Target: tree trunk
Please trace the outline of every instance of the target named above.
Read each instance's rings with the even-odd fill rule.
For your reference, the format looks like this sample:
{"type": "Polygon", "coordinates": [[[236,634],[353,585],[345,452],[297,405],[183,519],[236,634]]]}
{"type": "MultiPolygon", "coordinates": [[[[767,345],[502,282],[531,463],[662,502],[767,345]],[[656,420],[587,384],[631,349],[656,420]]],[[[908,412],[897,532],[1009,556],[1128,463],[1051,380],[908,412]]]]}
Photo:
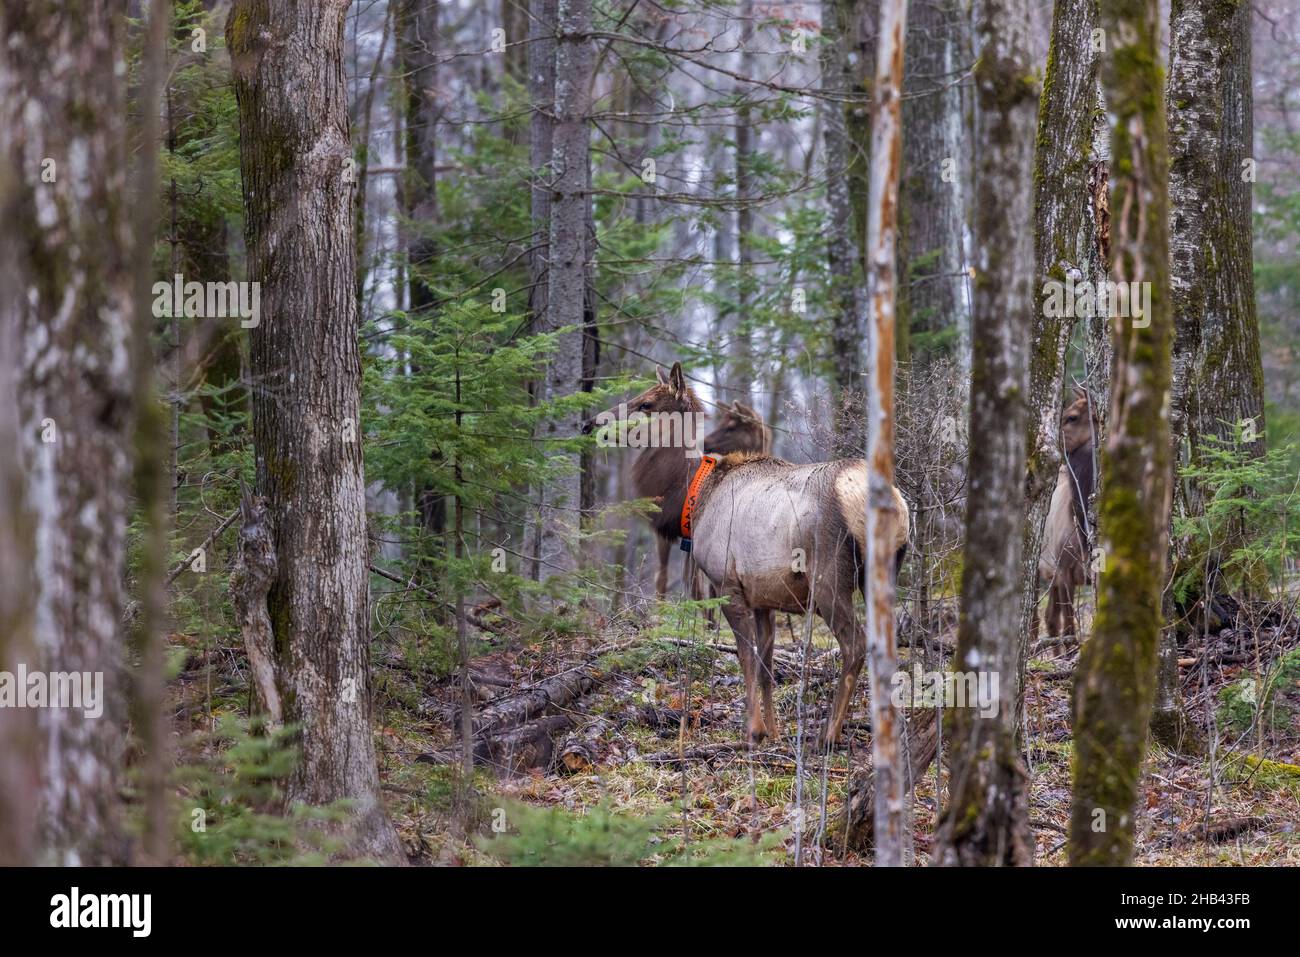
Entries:
{"type": "MultiPolygon", "coordinates": [[[[0,670],[14,675],[20,665],[35,661],[34,609],[36,545],[31,511],[25,499],[19,456],[11,454],[0,457],[0,670]]],[[[35,709],[4,708],[0,710],[0,867],[29,866],[36,861],[37,813],[33,798],[40,790],[39,743],[35,709]]],[[[12,231],[0,238],[0,448],[20,449],[18,320],[22,306],[21,283],[30,277],[18,272],[20,249],[12,231]]],[[[21,194],[8,182],[0,183],[0,213],[6,223],[14,223],[21,194]]],[[[0,84],[9,94],[14,76],[5,60],[5,48],[0,45],[0,84]]],[[[9,36],[8,25],[0,13],[0,36],[9,36]]],[[[5,102],[22,103],[17,96],[5,102]]]]}
{"type": "Polygon", "coordinates": [[[877,146],[871,158],[867,240],[868,292],[873,323],[868,348],[868,407],[867,466],[868,470],[866,602],[867,614],[867,654],[871,689],[872,763],[876,783],[875,830],[877,866],[904,866],[911,856],[909,817],[910,803],[900,745],[901,714],[892,699],[893,676],[897,669],[894,611],[893,554],[890,539],[893,504],[894,458],[894,395],[897,198],[901,152],[901,104],[904,31],[906,27],[907,0],[882,0],[877,54],[872,142],[877,146]]]}
{"type": "MultiPolygon", "coordinates": [[[[1054,10],[1047,69],[1039,108],[1037,142],[1054,146],[1036,151],[1034,182],[1034,300],[1029,371],[1025,512],[1021,581],[1021,653],[1017,684],[1023,689],[1024,660],[1037,631],[1039,589],[1037,571],[1046,520],[1061,461],[1060,415],[1066,352],[1075,320],[1048,314],[1048,283],[1104,279],[1106,265],[1099,246],[1098,211],[1090,184],[1095,178],[1104,184],[1108,151],[1098,99],[1098,60],[1091,41],[1098,22],[1096,0],[1057,0],[1054,10]]],[[[1105,327],[1105,318],[1092,321],[1105,327]]]]}
{"type": "MultiPolygon", "coordinates": [[[[753,402],[754,368],[751,322],[752,287],[755,280],[753,261],[754,212],[753,207],[753,133],[751,112],[747,104],[754,91],[751,85],[738,82],[736,92],[742,103],[737,111],[735,134],[735,188],[738,205],[736,219],[737,289],[738,313],[730,331],[732,351],[731,380],[724,394],[730,399],[749,404],[753,402]]],[[[753,0],[740,0],[740,74],[747,78],[755,76],[753,0]]]]}
{"type": "MultiPolygon", "coordinates": [[[[143,528],[141,557],[137,580],[141,606],[136,642],[138,659],[134,700],[135,722],[144,752],[141,780],[144,800],[143,859],[156,866],[168,862],[171,824],[167,806],[169,716],[166,708],[165,663],[168,609],[165,583],[174,487],[176,438],[169,426],[171,408],[162,404],[155,385],[154,317],[150,308],[153,273],[153,239],[157,230],[158,153],[161,136],[161,92],[165,76],[171,9],[167,0],[151,0],[142,61],[142,79],[136,99],[140,141],[133,186],[134,225],[134,311],[132,343],[133,402],[135,414],[135,494],[143,528]]],[[[179,332],[173,308],[172,332],[179,332]]]]}
{"type": "Polygon", "coordinates": [[[500,22],[505,34],[506,49],[504,56],[504,73],[522,87],[526,88],[528,80],[528,61],[529,45],[528,40],[530,27],[529,12],[529,4],[524,0],[500,0],[500,22]]]}
{"type": "MultiPolygon", "coordinates": [[[[1254,291],[1252,250],[1253,126],[1251,7],[1247,4],[1180,0],[1171,7],[1170,71],[1167,92],[1170,138],[1169,170],[1171,278],[1175,327],[1172,366],[1171,431],[1179,465],[1202,464],[1202,448],[1213,437],[1241,447],[1255,457],[1264,453],[1263,377],[1254,291]]],[[[1183,713],[1178,686],[1176,632],[1171,626],[1162,636],[1161,665],[1151,733],[1162,745],[1182,750],[1198,750],[1201,737],[1183,713]]],[[[1174,540],[1175,575],[1194,569],[1202,580],[1187,604],[1203,628],[1210,625],[1219,561],[1243,544],[1251,530],[1235,522],[1206,554],[1184,538],[1174,540]]],[[[1189,519],[1205,515],[1205,499],[1197,482],[1188,479],[1174,482],[1173,513],[1189,519]]]]}
{"type": "Polygon", "coordinates": [[[948,806],[937,839],[935,861],[947,865],[976,866],[1031,865],[1034,843],[1029,830],[1027,780],[1017,742],[1016,676],[1019,665],[1018,620],[1024,490],[1026,395],[1033,295],[1032,236],[1022,225],[1032,220],[1031,179],[1037,99],[1029,41],[1028,0],[980,0],[974,9],[980,54],[974,77],[977,91],[974,247],[977,257],[972,333],[973,342],[967,508],[960,619],[954,671],[1000,677],[997,713],[987,717],[972,703],[945,702],[952,709],[952,771],[948,806]]]}
{"type": "Polygon", "coordinates": [[[3,239],[18,295],[5,300],[4,327],[17,330],[15,354],[24,358],[18,386],[19,446],[36,546],[33,564],[35,655],[25,662],[32,671],[90,673],[101,678],[103,714],[90,718],[84,708],[38,708],[36,717],[41,744],[39,788],[34,792],[42,863],[96,865],[125,862],[126,848],[119,820],[119,790],[124,720],[122,594],[133,425],[131,358],[132,244],[126,186],[124,20],[115,3],[5,5],[0,12],[0,100],[4,109],[6,191],[3,239]]]}
{"type": "MultiPolygon", "coordinates": [[[[532,230],[532,247],[527,256],[529,283],[529,319],[533,331],[540,330],[548,322],[550,255],[550,227],[553,185],[552,157],[554,136],[555,62],[558,0],[529,0],[528,89],[532,112],[529,135],[531,175],[530,215],[532,230]]],[[[531,532],[531,579],[541,579],[540,553],[545,505],[545,488],[538,485],[539,512],[531,532]]]]}
{"type": "MultiPolygon", "coordinates": [[[[562,332],[547,367],[542,399],[548,403],[580,392],[583,379],[587,289],[589,124],[587,114],[594,59],[590,35],[592,27],[592,0],[558,0],[556,14],[554,129],[551,164],[554,181],[549,234],[550,268],[547,283],[548,306],[538,326],[538,332],[562,332]]],[[[539,551],[542,580],[576,568],[576,535],[578,510],[581,503],[581,456],[554,445],[549,457],[559,470],[546,481],[539,551]]],[[[574,439],[581,430],[582,410],[577,409],[550,417],[543,430],[543,437],[553,443],[574,439]]]]}
{"type": "Polygon", "coordinates": [[[900,225],[899,248],[900,298],[899,325],[909,327],[910,355],[916,361],[956,353],[969,335],[962,242],[965,219],[964,187],[970,158],[964,138],[960,72],[965,66],[968,47],[966,14],[956,0],[934,0],[916,5],[909,19],[905,77],[903,174],[900,189],[900,225]]]}
{"type": "Polygon", "coordinates": [[[826,236],[831,304],[831,357],[834,373],[835,408],[838,420],[834,431],[840,457],[850,457],[859,445],[851,430],[853,394],[861,388],[861,344],[868,336],[861,250],[866,235],[856,231],[849,176],[852,147],[849,140],[847,100],[853,87],[847,44],[852,0],[838,0],[824,7],[822,62],[822,89],[827,96],[822,102],[828,218],[826,236]]]}
{"type": "Polygon", "coordinates": [[[842,6],[845,28],[845,68],[847,72],[846,87],[853,95],[846,105],[846,128],[849,150],[847,176],[854,217],[854,234],[859,244],[864,277],[866,272],[865,238],[867,230],[867,215],[874,73],[876,52],[877,4],[869,0],[837,0],[842,6]]]}
{"type": "MultiPolygon", "coordinates": [[[[407,171],[403,188],[406,204],[403,213],[407,218],[410,314],[424,318],[434,309],[436,296],[428,274],[437,252],[434,233],[438,219],[436,184],[437,137],[441,111],[437,93],[438,7],[436,0],[401,0],[402,5],[397,40],[399,58],[406,85],[406,123],[405,150],[407,171]]],[[[447,514],[446,500],[429,481],[416,490],[415,499],[422,525],[432,539],[432,547],[438,552],[444,548],[447,514]]],[[[432,452],[431,471],[439,467],[440,454],[432,452]]]]}
{"type": "Polygon", "coordinates": [[[350,798],[357,814],[350,851],[389,860],[399,859],[401,850],[381,803],[371,723],[368,558],[362,454],[359,425],[361,375],[355,290],[351,159],[342,53],[346,0],[238,0],[226,26],[240,119],[240,145],[250,280],[261,283],[261,322],[251,330],[254,442],[257,455],[257,492],[265,499],[277,557],[277,577],[267,602],[274,631],[286,721],[300,726],[301,757],[288,782],[288,800],[317,806],[350,798]]]}
{"type": "MultiPolygon", "coordinates": [[[[1171,429],[1175,442],[1186,443],[1193,463],[1208,435],[1234,442],[1246,421],[1252,421],[1259,439],[1245,443],[1256,455],[1263,453],[1263,378],[1253,282],[1252,231],[1252,190],[1253,104],[1251,80],[1251,7],[1242,3],[1215,4],[1204,0],[1177,0],[1171,10],[1170,72],[1167,95],[1170,138],[1169,174],[1171,275],[1175,328],[1172,374],[1171,429]]],[[[1193,486],[1187,496],[1178,485],[1175,504],[1182,515],[1200,514],[1204,507],[1193,486]]]]}
{"type": "Polygon", "coordinates": [[[1081,651],[1074,691],[1073,795],[1069,853],[1071,865],[1125,865],[1132,857],[1138,787],[1154,693],[1168,537],[1171,450],[1167,405],[1169,399],[1172,329],[1169,272],[1166,129],[1164,103],[1155,93],[1161,78],[1156,0],[1101,0],[1100,25],[1106,30],[1107,48],[1102,57],[1103,90],[1112,125],[1111,247],[1116,281],[1150,283],[1151,315],[1144,320],[1114,319],[1110,426],[1101,463],[1105,479],[1100,498],[1100,537],[1107,570],[1099,576],[1097,613],[1092,637],[1081,651]]]}

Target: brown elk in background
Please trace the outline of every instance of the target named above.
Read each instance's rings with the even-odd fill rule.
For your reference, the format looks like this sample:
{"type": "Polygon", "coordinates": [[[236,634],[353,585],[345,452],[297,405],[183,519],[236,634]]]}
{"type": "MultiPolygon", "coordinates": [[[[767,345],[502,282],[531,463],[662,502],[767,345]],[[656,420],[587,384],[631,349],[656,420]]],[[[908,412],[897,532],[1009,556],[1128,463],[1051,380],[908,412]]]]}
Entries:
{"type": "MultiPolygon", "coordinates": [[[[727,604],[722,609],[734,633],[746,687],[747,735],[752,743],[777,734],[772,669],[775,613],[815,611],[834,632],[841,651],[842,668],[830,715],[820,738],[823,745],[838,739],[865,659],[866,637],[856,618],[853,594],[864,586],[867,471],[861,458],[798,466],[759,454],[732,453],[716,459],[716,466],[699,484],[691,518],[693,560],[727,604]]],[[[660,502],[661,510],[654,520],[657,533],[672,542],[682,536],[682,508],[701,461],[686,445],[644,448],[633,466],[635,494],[660,502]]],[[[626,409],[668,417],[698,412],[701,403],[686,384],[680,364],[674,364],[670,376],[627,403],[626,409]]],[[[894,489],[892,541],[897,563],[908,541],[909,512],[901,495],[894,489]]],[[[618,415],[615,409],[588,423],[587,430],[618,415]]]]}
{"type": "Polygon", "coordinates": [[[723,455],[736,452],[755,453],[766,455],[771,453],[771,432],[758,412],[736,400],[729,406],[723,404],[718,407],[721,414],[716,426],[703,440],[704,453],[723,455]]]}
{"type": "MultiPolygon", "coordinates": [[[[703,451],[709,454],[726,454],[735,452],[770,453],[770,431],[757,411],[737,401],[730,406],[720,404],[721,417],[715,427],[703,440],[703,451]]],[[[666,595],[672,546],[677,539],[665,536],[659,523],[652,520],[656,536],[658,568],[655,580],[656,596],[661,599],[666,595]]],[[[704,592],[695,580],[695,571],[688,556],[682,579],[687,583],[691,598],[700,598],[704,592]]],[[[637,411],[644,399],[644,394],[627,403],[628,412],[637,411]]],[[[668,381],[661,367],[656,366],[657,387],[666,385],[668,381]]],[[[713,617],[711,612],[708,618],[712,624],[713,617]]]]}
{"type": "Polygon", "coordinates": [[[1063,412],[1061,420],[1062,447],[1065,459],[1059,470],[1045,525],[1038,569],[1039,580],[1048,585],[1049,595],[1045,618],[1049,636],[1075,635],[1074,593],[1077,587],[1086,583],[1090,549],[1087,519],[1087,504],[1095,489],[1094,452],[1095,437],[1099,424],[1096,409],[1085,389],[1075,387],[1076,398],[1063,412]]]}

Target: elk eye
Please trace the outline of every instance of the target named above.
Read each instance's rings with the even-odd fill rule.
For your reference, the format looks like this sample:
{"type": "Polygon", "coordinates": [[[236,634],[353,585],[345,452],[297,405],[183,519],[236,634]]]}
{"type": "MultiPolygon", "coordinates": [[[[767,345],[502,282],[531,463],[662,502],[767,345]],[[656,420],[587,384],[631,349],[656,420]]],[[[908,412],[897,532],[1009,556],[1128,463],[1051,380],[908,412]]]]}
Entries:
{"type": "Polygon", "coordinates": [[[644,402],[640,404],[639,409],[641,411],[648,411],[652,408],[652,404],[648,402],[644,402]]]}

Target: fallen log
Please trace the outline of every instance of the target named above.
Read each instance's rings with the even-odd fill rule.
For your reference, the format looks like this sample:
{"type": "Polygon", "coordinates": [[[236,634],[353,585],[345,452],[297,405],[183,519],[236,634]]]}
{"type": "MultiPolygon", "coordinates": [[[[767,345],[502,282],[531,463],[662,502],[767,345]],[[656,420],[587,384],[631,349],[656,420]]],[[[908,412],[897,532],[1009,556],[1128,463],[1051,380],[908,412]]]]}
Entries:
{"type": "MultiPolygon", "coordinates": [[[[533,769],[549,770],[555,759],[555,736],[574,727],[575,719],[570,714],[556,714],[529,721],[497,734],[479,738],[474,742],[473,757],[475,765],[489,767],[506,776],[518,775],[533,769]]],[[[448,764],[461,761],[462,752],[459,748],[446,751],[421,754],[416,757],[416,762],[434,764],[448,764]]]]}
{"type": "Polygon", "coordinates": [[[1207,843],[1221,843],[1232,840],[1245,833],[1267,829],[1272,826],[1272,822],[1267,818],[1259,817],[1244,817],[1205,825],[1203,837],[1207,843]]]}
{"type": "Polygon", "coordinates": [[[608,732],[612,726],[608,720],[598,717],[586,725],[569,733],[560,745],[558,756],[560,765],[569,773],[589,773],[599,761],[602,751],[601,740],[608,732]]]}
{"type": "MultiPolygon", "coordinates": [[[[845,816],[837,816],[837,821],[831,828],[831,846],[842,845],[850,850],[861,852],[871,848],[874,819],[874,775],[863,779],[851,789],[845,816]]],[[[938,709],[927,709],[907,720],[906,741],[910,759],[910,781],[914,782],[924,775],[936,758],[938,746],[938,709]]]]}
{"type": "Polygon", "coordinates": [[[486,705],[473,717],[472,728],[475,736],[480,736],[528,721],[551,707],[562,707],[591,691],[598,681],[597,670],[592,664],[552,676],[515,694],[503,696],[486,705]]]}

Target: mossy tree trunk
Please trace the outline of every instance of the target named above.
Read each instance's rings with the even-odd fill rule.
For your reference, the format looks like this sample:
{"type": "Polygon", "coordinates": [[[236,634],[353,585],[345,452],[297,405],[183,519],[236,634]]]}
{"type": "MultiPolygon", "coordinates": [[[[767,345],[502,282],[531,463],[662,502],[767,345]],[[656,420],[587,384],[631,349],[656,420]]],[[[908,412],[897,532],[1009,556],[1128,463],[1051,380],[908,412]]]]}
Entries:
{"type": "MultiPolygon", "coordinates": [[[[1174,439],[1195,463],[1201,445],[1211,436],[1230,442],[1238,440],[1248,421],[1257,437],[1245,445],[1262,455],[1264,426],[1263,376],[1254,292],[1252,243],[1253,129],[1251,6],[1243,0],[1176,0],[1171,9],[1170,71],[1167,92],[1170,141],[1169,172],[1171,275],[1174,317],[1171,423],[1174,439]]],[[[1191,516],[1204,511],[1196,487],[1190,483],[1180,483],[1174,494],[1177,513],[1191,516]]]]}
{"type": "Polygon", "coordinates": [[[866,235],[856,231],[849,173],[852,154],[848,128],[849,98],[856,95],[849,58],[848,33],[854,0],[838,0],[823,7],[822,90],[827,96],[821,101],[827,205],[826,243],[831,291],[830,342],[835,394],[837,455],[848,458],[859,448],[850,428],[854,393],[861,389],[861,344],[867,336],[866,304],[861,249],[866,235]]]}
{"type": "MultiPolygon", "coordinates": [[[[1238,0],[1177,0],[1170,9],[1170,71],[1167,92],[1170,138],[1170,236],[1174,322],[1171,419],[1172,437],[1180,464],[1200,464],[1202,445],[1215,439],[1239,444],[1255,456],[1264,453],[1263,377],[1254,291],[1252,250],[1253,126],[1251,6],[1238,0]]],[[[1240,546],[1250,529],[1234,523],[1207,551],[1195,550],[1187,539],[1174,539],[1175,576],[1192,569],[1201,581],[1189,602],[1192,621],[1202,627],[1218,627],[1214,600],[1219,560],[1240,546]]],[[[1162,660],[1151,732],[1165,746],[1183,749],[1199,747],[1199,736],[1183,714],[1178,686],[1176,633],[1169,627],[1162,640],[1162,660]]],[[[1173,515],[1190,518],[1204,516],[1205,502],[1197,482],[1189,479],[1174,483],[1173,515]]]]}
{"type": "Polygon", "coordinates": [[[1106,267],[1100,243],[1100,218],[1092,183],[1106,181],[1106,154],[1099,149],[1098,58],[1091,39],[1098,23],[1096,0],[1057,0],[1054,9],[1047,65],[1039,106],[1034,176],[1034,283],[1032,307],[1032,350],[1029,366],[1025,516],[1021,580],[1021,641],[1026,652],[1037,629],[1039,591],[1037,573],[1044,527],[1061,462],[1060,418],[1066,355],[1074,320],[1050,314],[1046,306],[1048,283],[1103,279],[1106,267]]]}
{"type": "Polygon", "coordinates": [[[1171,452],[1168,413],[1172,319],[1169,283],[1166,127],[1159,58],[1158,4],[1153,0],[1100,0],[1100,22],[1108,43],[1102,55],[1103,94],[1112,123],[1111,236],[1112,268],[1116,281],[1150,283],[1151,313],[1148,320],[1113,319],[1113,373],[1109,430],[1102,456],[1103,485],[1100,498],[1100,542],[1107,563],[1098,583],[1098,608],[1092,636],[1081,651],[1074,691],[1073,797],[1068,856],[1072,865],[1125,865],[1132,860],[1138,787],[1154,693],[1168,539],[1171,452]]]}
{"type": "Polygon", "coordinates": [[[240,122],[240,152],[250,279],[261,283],[261,318],[250,334],[257,492],[267,501],[279,568],[267,602],[276,644],[278,678],[287,722],[299,726],[301,755],[286,789],[289,801],[321,806],[344,799],[354,802],[355,827],[349,836],[350,852],[392,861],[400,858],[400,847],[381,803],[371,720],[368,549],[359,412],[361,372],[353,233],[353,184],[343,53],[346,0],[239,0],[232,8],[227,29],[240,122]]]}
{"type": "Polygon", "coordinates": [[[1031,865],[1034,846],[1028,823],[1027,776],[1019,758],[1016,728],[1019,666],[1020,526],[1023,519],[1028,344],[1031,327],[1033,263],[1032,234],[1022,226],[1032,218],[1031,180],[1037,95],[1028,43],[1029,11],[1027,0],[980,0],[975,7],[975,26],[980,54],[976,70],[976,147],[974,245],[976,254],[967,511],[958,645],[953,670],[999,676],[997,712],[985,717],[973,701],[952,710],[952,770],[949,801],[936,841],[936,863],[970,866],[1031,865]]]}
{"type": "MultiPolygon", "coordinates": [[[[845,30],[843,41],[845,45],[844,63],[846,89],[851,93],[846,105],[846,131],[848,143],[848,164],[846,174],[854,219],[854,236],[866,236],[871,132],[871,120],[876,48],[876,32],[879,0],[837,0],[845,30]]],[[[865,244],[860,244],[864,275],[866,267],[865,244]]]]}
{"type": "Polygon", "coordinates": [[[122,730],[125,722],[123,592],[133,418],[131,346],[133,270],[127,179],[125,20],[117,3],[90,0],[80,3],[4,4],[0,9],[0,111],[5,122],[1,168],[6,272],[1,324],[14,334],[9,355],[23,357],[17,388],[19,440],[16,445],[36,547],[32,564],[34,647],[24,662],[31,671],[101,673],[103,713],[92,718],[82,707],[36,708],[39,740],[38,776],[22,794],[34,802],[40,862],[59,865],[125,863],[127,848],[120,820],[122,730]]]}

